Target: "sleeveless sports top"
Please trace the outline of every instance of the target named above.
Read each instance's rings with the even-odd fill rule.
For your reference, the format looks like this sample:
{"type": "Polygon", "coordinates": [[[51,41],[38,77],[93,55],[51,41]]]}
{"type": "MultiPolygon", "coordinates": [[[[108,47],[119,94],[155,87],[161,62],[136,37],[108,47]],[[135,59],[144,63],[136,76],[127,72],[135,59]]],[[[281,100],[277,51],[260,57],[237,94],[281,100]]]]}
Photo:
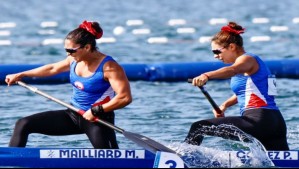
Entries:
{"type": "Polygon", "coordinates": [[[257,72],[249,76],[245,76],[244,74],[237,74],[231,78],[231,87],[232,91],[236,94],[239,106],[240,106],[240,114],[243,115],[244,111],[250,109],[260,108],[273,109],[279,109],[276,105],[274,96],[276,92],[276,85],[275,80],[271,74],[266,64],[256,55],[248,53],[243,54],[247,55],[255,58],[259,66],[259,68],[257,72]]]}
{"type": "Polygon", "coordinates": [[[112,88],[109,82],[105,81],[104,77],[103,66],[106,62],[111,61],[116,61],[110,56],[106,56],[100,64],[96,70],[94,74],[88,77],[83,77],[79,76],[75,73],[75,69],[77,65],[77,64],[76,60],[71,63],[70,72],[70,81],[73,87],[73,96],[71,99],[71,104],[76,107],[82,110],[86,111],[91,108],[92,105],[103,104],[111,100],[115,95],[115,93],[112,88]]]}

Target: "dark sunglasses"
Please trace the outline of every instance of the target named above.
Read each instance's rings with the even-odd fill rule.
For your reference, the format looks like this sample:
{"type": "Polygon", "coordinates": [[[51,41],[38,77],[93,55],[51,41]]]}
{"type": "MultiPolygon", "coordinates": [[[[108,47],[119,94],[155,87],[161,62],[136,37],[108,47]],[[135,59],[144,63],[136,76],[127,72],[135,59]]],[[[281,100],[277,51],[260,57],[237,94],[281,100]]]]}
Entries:
{"type": "Polygon", "coordinates": [[[222,53],[222,51],[220,51],[226,47],[223,47],[219,49],[212,50],[213,54],[218,55],[222,53]]]}
{"type": "Polygon", "coordinates": [[[79,48],[80,50],[81,46],[80,46],[76,48],[65,48],[65,51],[70,54],[76,53],[79,48]]]}

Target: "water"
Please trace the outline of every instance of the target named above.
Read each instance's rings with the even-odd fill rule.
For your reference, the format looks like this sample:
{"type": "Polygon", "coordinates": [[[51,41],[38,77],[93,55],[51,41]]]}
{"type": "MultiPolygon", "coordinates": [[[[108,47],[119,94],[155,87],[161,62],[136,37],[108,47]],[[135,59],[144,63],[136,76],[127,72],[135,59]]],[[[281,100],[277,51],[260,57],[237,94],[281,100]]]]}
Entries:
{"type": "MultiPolygon", "coordinates": [[[[12,45],[0,45],[0,64],[26,64],[44,64],[59,61],[66,56],[62,44],[42,45],[43,41],[47,39],[63,39],[67,33],[76,27],[84,20],[94,20],[100,22],[104,30],[104,38],[112,37],[116,39],[116,43],[105,43],[99,44],[99,49],[104,53],[111,55],[120,63],[150,63],[171,62],[216,61],[212,56],[209,43],[199,43],[199,38],[205,36],[211,36],[218,31],[223,24],[217,25],[210,25],[211,18],[225,18],[237,22],[246,28],[247,32],[243,36],[246,51],[258,54],[265,60],[272,59],[296,59],[298,51],[298,31],[299,25],[295,20],[298,16],[299,1],[295,0],[276,1],[264,0],[233,0],[226,2],[219,0],[171,0],[109,0],[78,1],[70,0],[50,0],[46,1],[30,0],[0,0],[0,22],[14,22],[17,26],[10,28],[0,28],[0,31],[9,31],[11,35],[0,35],[0,42],[6,40],[11,41],[12,45]],[[146,41],[151,37],[169,37],[168,43],[160,44],[151,44],[146,41]],[[191,34],[177,34],[177,28],[190,27],[195,28],[195,32],[191,34]],[[167,22],[172,19],[185,19],[186,25],[169,26],[167,22]],[[138,35],[132,34],[133,29],[151,29],[151,34],[138,35]],[[58,27],[42,28],[40,24],[46,21],[53,21],[58,23],[58,27]],[[144,24],[135,26],[127,26],[127,21],[136,19],[143,20],[144,24]],[[271,40],[255,42],[250,41],[253,36],[268,36],[271,40]],[[269,22],[261,24],[252,23],[253,18],[268,18],[269,22]],[[271,31],[272,26],[286,26],[288,31],[271,31]],[[114,29],[119,26],[125,29],[124,33],[119,35],[115,34],[114,29]],[[41,34],[40,31],[52,31],[54,34],[41,34]]],[[[209,103],[199,89],[185,82],[168,83],[156,82],[132,81],[131,86],[134,99],[133,103],[123,109],[116,111],[116,125],[128,131],[135,132],[149,137],[166,145],[173,143],[182,143],[192,123],[198,120],[213,117],[209,103]]],[[[16,120],[22,117],[46,110],[64,108],[59,105],[27,90],[19,86],[6,87],[0,86],[0,97],[2,98],[0,124],[1,135],[0,146],[7,146],[16,120]]],[[[299,149],[298,114],[298,90],[299,84],[297,79],[277,79],[279,94],[276,100],[286,121],[288,129],[288,142],[291,149],[299,149]]],[[[85,135],[60,137],[32,134],[29,138],[28,147],[92,147],[85,135]]],[[[210,81],[205,87],[216,102],[220,104],[232,94],[229,88],[229,81],[210,81]]],[[[34,85],[53,96],[65,101],[70,101],[71,91],[69,83],[58,85],[34,85]]],[[[206,138],[210,141],[203,143],[203,148],[219,146],[217,150],[228,148],[230,144],[224,144],[216,138],[206,138]]],[[[119,148],[137,148],[136,144],[118,134],[119,148]]],[[[238,115],[238,107],[231,107],[225,115],[238,115]]]]}

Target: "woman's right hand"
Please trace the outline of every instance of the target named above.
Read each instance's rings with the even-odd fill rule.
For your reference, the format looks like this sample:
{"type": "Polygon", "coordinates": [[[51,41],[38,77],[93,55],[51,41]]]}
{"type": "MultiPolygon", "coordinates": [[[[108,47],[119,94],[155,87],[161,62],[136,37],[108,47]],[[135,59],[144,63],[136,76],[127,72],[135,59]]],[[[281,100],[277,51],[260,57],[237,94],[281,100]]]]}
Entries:
{"type": "Polygon", "coordinates": [[[192,84],[195,86],[202,86],[206,84],[206,83],[209,79],[207,75],[206,74],[202,74],[194,78],[193,79],[192,84]]]}
{"type": "Polygon", "coordinates": [[[83,118],[91,122],[94,122],[96,117],[94,116],[93,115],[91,111],[91,109],[87,110],[82,116],[83,118]]]}
{"type": "Polygon", "coordinates": [[[17,73],[18,74],[12,74],[6,75],[5,81],[8,85],[9,86],[16,83],[17,81],[21,80],[21,74],[17,73]]]}

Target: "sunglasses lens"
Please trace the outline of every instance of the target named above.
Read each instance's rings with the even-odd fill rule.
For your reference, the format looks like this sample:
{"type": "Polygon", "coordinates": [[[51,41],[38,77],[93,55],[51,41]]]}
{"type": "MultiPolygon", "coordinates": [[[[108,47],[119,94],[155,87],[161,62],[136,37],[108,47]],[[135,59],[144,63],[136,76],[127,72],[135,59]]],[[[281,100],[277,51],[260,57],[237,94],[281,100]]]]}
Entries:
{"type": "Polygon", "coordinates": [[[64,50],[68,53],[73,53],[75,52],[71,49],[66,49],[64,50]]]}
{"type": "Polygon", "coordinates": [[[78,50],[76,49],[65,49],[66,52],[72,54],[76,52],[78,50]]]}
{"type": "Polygon", "coordinates": [[[216,55],[218,55],[222,52],[219,50],[212,50],[212,52],[216,55]]]}

